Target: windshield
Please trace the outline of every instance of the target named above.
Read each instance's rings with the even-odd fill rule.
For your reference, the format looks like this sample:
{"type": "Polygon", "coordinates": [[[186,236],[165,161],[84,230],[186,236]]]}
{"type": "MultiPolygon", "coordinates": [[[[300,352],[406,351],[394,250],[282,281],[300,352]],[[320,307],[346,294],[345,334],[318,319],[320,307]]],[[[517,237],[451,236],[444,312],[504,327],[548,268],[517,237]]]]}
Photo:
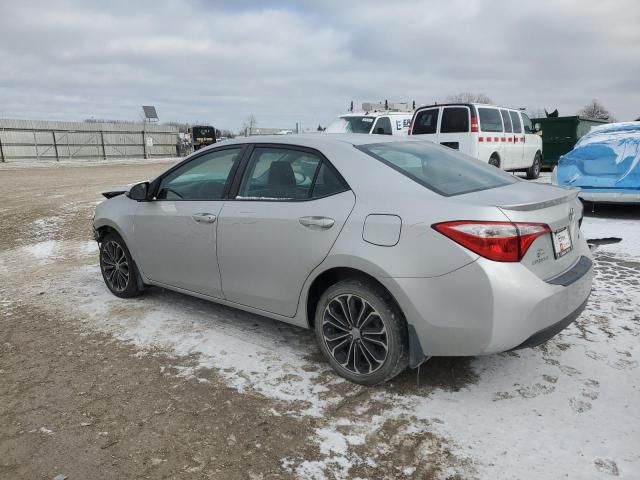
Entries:
{"type": "Polygon", "coordinates": [[[434,146],[431,142],[391,142],[380,144],[373,144],[357,146],[358,149],[396,170],[436,193],[446,196],[458,195],[498,187],[517,182],[515,177],[499,169],[450,149],[443,147],[434,146]]]}
{"type": "Polygon", "coordinates": [[[361,133],[366,134],[370,133],[372,127],[376,117],[370,116],[349,116],[345,117],[339,117],[326,127],[325,133],[361,133]]]}

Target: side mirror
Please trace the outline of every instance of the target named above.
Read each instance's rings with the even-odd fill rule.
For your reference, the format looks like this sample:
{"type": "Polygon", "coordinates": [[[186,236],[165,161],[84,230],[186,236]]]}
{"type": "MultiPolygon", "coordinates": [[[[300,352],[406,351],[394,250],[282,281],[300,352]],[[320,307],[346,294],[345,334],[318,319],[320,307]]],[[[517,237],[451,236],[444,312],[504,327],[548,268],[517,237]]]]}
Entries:
{"type": "Polygon", "coordinates": [[[385,134],[384,128],[382,127],[378,127],[376,131],[376,134],[383,135],[385,134]]]}
{"type": "Polygon", "coordinates": [[[143,182],[135,185],[127,192],[127,196],[133,200],[140,201],[146,201],[147,199],[149,184],[149,182],[143,182]]]}

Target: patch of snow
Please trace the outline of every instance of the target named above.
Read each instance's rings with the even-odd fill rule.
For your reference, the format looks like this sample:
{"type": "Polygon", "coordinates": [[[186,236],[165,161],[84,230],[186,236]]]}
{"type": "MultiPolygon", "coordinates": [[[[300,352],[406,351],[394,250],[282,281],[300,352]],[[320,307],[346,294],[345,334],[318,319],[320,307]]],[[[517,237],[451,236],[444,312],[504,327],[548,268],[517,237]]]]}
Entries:
{"type": "Polygon", "coordinates": [[[31,256],[40,261],[45,263],[52,259],[54,253],[59,247],[60,242],[53,240],[48,240],[23,247],[22,248],[23,252],[31,256]]]}
{"type": "Polygon", "coordinates": [[[603,251],[625,256],[631,256],[640,259],[640,219],[624,219],[604,218],[585,216],[582,225],[581,229],[587,239],[614,237],[618,237],[622,239],[621,243],[599,246],[597,251],[603,251]]]}

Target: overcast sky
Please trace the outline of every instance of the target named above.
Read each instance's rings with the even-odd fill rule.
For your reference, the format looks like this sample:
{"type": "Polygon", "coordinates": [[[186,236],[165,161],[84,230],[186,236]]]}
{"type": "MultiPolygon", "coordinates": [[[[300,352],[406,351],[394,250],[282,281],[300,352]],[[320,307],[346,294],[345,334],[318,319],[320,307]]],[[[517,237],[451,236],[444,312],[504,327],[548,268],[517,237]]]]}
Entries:
{"type": "Polygon", "coordinates": [[[640,0],[428,1],[396,0],[383,2],[342,0],[286,2],[282,1],[56,1],[1,0],[0,7],[0,118],[20,118],[81,120],[86,118],[139,119],[141,104],[156,105],[161,121],[199,121],[237,130],[248,115],[254,114],[259,126],[289,128],[299,121],[307,128],[323,125],[347,109],[348,103],[381,100],[432,103],[462,91],[482,92],[503,106],[558,109],[561,115],[572,115],[593,98],[599,99],[619,121],[640,117],[640,0]]]}

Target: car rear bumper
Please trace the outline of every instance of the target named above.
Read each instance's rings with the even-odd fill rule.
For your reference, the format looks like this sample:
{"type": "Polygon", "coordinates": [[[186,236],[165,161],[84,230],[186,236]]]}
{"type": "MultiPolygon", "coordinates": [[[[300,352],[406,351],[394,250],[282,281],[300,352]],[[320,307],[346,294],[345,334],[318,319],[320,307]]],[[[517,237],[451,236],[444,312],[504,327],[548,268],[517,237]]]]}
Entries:
{"type": "Polygon", "coordinates": [[[399,303],[425,356],[469,356],[496,353],[539,344],[554,336],[576,319],[585,307],[591,291],[593,275],[593,265],[587,249],[566,272],[548,281],[542,280],[523,265],[519,264],[493,262],[482,258],[449,274],[432,278],[389,278],[380,280],[391,292],[399,303]]]}
{"type": "Polygon", "coordinates": [[[549,326],[537,332],[522,343],[510,350],[517,350],[527,348],[531,348],[542,344],[556,335],[566,328],[577,319],[587,305],[588,299],[586,299],[580,306],[566,317],[557,323],[549,326]]]}

